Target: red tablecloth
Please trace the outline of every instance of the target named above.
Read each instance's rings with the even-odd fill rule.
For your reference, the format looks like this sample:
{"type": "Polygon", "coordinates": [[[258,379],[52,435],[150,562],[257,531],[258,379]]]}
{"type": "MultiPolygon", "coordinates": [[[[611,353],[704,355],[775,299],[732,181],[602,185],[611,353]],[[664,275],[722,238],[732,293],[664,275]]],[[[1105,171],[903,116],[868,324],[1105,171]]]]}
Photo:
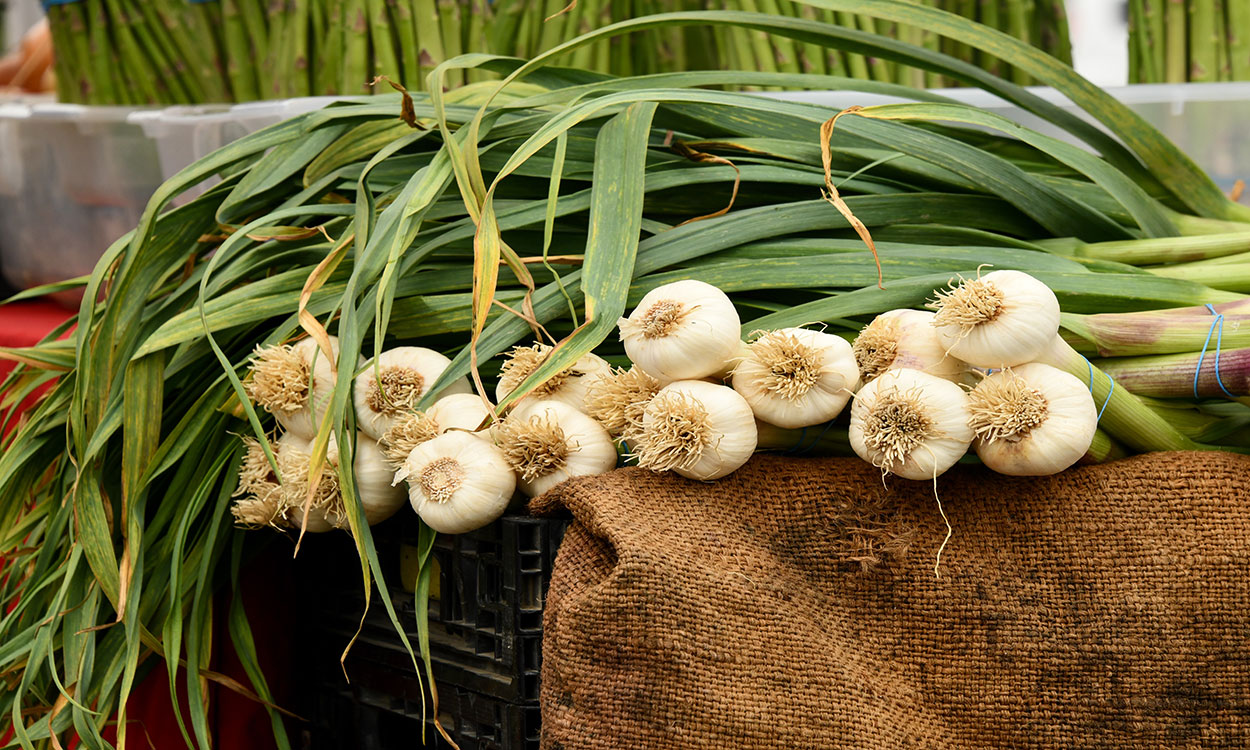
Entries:
{"type": "MultiPolygon", "coordinates": [[[[291,654],[286,650],[284,632],[289,632],[292,606],[290,587],[283,583],[292,575],[289,554],[276,544],[243,573],[242,587],[262,665],[280,706],[288,701],[291,654]]],[[[133,692],[127,706],[132,746],[160,750],[183,750],[186,746],[174,717],[166,670],[159,665],[133,692]]],[[[275,747],[268,713],[262,706],[223,687],[210,683],[213,709],[210,716],[216,747],[265,750],[275,747]]],[[[47,302],[33,301],[0,306],[0,347],[18,348],[32,346],[73,314],[70,310],[47,302]]],[[[251,686],[233,650],[225,623],[230,599],[227,593],[219,598],[215,611],[213,670],[230,676],[242,684],[251,686]]],[[[0,358],[0,379],[6,376],[14,365],[0,358]]]]}

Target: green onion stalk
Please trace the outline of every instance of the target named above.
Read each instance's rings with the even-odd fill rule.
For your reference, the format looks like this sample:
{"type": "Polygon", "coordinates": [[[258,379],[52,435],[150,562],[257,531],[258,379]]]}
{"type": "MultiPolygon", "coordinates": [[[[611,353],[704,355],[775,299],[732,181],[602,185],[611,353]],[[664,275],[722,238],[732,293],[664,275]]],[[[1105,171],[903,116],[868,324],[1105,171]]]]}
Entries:
{"type": "MultiPolygon", "coordinates": [[[[213,612],[229,611],[231,645],[249,668],[247,684],[232,686],[265,704],[280,748],[289,746],[289,724],[274,702],[236,586],[239,571],[268,545],[299,542],[298,529],[240,529],[231,513],[243,469],[275,468],[276,417],[250,399],[256,348],[337,337],[337,374],[315,419],[308,479],[330,472],[342,503],[342,523],[360,555],[361,587],[390,621],[414,666],[428,649],[429,558],[419,568],[415,614],[403,615],[389,595],[396,577],[378,552],[353,467],[358,443],[352,379],[359,363],[399,344],[434,348],[451,362],[413,408],[425,410],[432,394],[468,377],[480,393],[493,394],[501,355],[542,335],[553,349],[498,405],[497,415],[592,352],[620,363],[616,324],[652,288],[686,278],[717,285],[728,295],[747,331],[814,325],[850,338],[883,311],[922,307],[953,279],[974,277],[984,266],[1028,272],[1056,293],[1070,338],[1090,356],[1133,344],[1124,362],[1090,362],[1068,343],[1047,359],[1088,383],[1103,414],[1089,461],[1149,450],[1245,449],[1235,425],[1250,407],[1207,386],[1215,346],[1230,393],[1245,392],[1237,315],[1250,315],[1246,295],[1159,274],[1160,256],[1191,221],[1250,233],[1247,215],[1155,129],[1054,57],[932,5],[902,0],[812,0],[820,15],[787,17],[734,10],[682,11],[603,24],[608,5],[587,6],[581,17],[593,30],[531,59],[468,57],[436,64],[432,0],[411,17],[430,91],[346,100],[248,135],[186,168],[157,191],[136,227],[107,248],[91,276],[26,293],[78,291],[83,301],[74,320],[33,347],[0,350],[15,366],[0,387],[9,403],[34,395],[34,405],[0,442],[0,553],[12,574],[1,579],[0,730],[28,749],[72,742],[106,748],[105,729],[128,726],[124,708],[136,684],[163,662],[189,747],[212,747],[201,666],[210,663],[213,612]],[[827,107],[723,88],[827,88],[829,78],[790,70],[706,70],[619,79],[561,65],[574,58],[612,66],[603,51],[651,28],[735,29],[867,58],[974,85],[1020,105],[1084,147],[995,119],[991,113],[876,80],[837,81],[850,92],[903,94],[914,103],[872,107],[831,120],[827,107]],[[1070,98],[1104,130],[1032,96],[1017,84],[918,44],[829,23],[826,12],[859,14],[951,38],[1070,98]],[[1165,376],[1177,382],[1199,352],[1203,318],[1224,315],[1224,340],[1208,345],[1198,391],[1148,400],[1134,393],[1130,372],[1159,366],[1140,357],[1179,356],[1165,376]],[[1171,353],[1129,341],[1112,315],[1173,316],[1156,324],[1171,353]],[[464,66],[478,82],[443,90],[451,68],[464,66]],[[215,174],[221,182],[175,208],[172,202],[215,174]],[[1096,257],[1114,242],[1114,260],[1096,257]],[[340,459],[328,460],[332,436],[340,459]]],[[[373,69],[368,2],[343,0],[343,81],[362,90],[373,69]]],[[[329,18],[306,14],[298,25],[284,5],[261,49],[293,45],[287,27],[330,28],[329,18]]],[[[837,421],[815,450],[844,451],[837,421]]],[[[73,9],[88,16],[106,7],[90,0],[73,9]]],[[[426,716],[440,716],[429,694],[426,716]]],[[[423,550],[435,534],[422,526],[423,550]]]]}

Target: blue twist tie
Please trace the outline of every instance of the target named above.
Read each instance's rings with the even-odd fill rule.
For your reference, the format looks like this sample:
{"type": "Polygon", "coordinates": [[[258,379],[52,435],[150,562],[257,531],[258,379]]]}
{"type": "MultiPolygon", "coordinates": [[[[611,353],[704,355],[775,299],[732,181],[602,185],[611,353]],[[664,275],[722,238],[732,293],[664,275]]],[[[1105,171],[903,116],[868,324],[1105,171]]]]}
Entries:
{"type": "Polygon", "coordinates": [[[835,420],[830,420],[825,426],[824,428],[807,448],[801,451],[802,454],[808,454],[816,447],[833,426],[835,420]]]}
{"type": "Polygon", "coordinates": [[[803,427],[801,430],[795,445],[783,452],[783,455],[793,455],[799,452],[805,438],[807,427],[803,427]]]}
{"type": "Polygon", "coordinates": [[[1220,373],[1220,356],[1222,344],[1222,334],[1224,319],[1224,315],[1216,311],[1212,304],[1208,303],[1205,306],[1211,314],[1215,316],[1204,343],[1195,372],[1193,383],[1194,399],[1200,398],[1198,391],[1199,377],[1211,339],[1212,335],[1216,334],[1216,347],[1214,355],[1214,364],[1216,381],[1222,391],[1230,398],[1237,398],[1223,385],[1220,373]]]}
{"type": "Polygon", "coordinates": [[[80,0],[42,0],[43,9],[46,11],[53,6],[72,4],[82,1],[80,0]]]}

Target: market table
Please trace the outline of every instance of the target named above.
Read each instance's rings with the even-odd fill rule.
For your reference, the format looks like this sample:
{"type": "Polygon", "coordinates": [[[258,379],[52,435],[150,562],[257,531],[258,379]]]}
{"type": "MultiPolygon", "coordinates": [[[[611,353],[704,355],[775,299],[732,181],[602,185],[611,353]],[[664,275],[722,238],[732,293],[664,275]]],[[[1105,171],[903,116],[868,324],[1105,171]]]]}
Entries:
{"type": "MultiPolygon", "coordinates": [[[[281,571],[290,569],[289,556],[274,545],[249,567],[249,571],[266,570],[268,575],[244,574],[243,589],[249,613],[266,612],[266,617],[252,616],[253,634],[261,654],[264,669],[280,705],[286,696],[286,684],[281,677],[289,672],[289,654],[279,648],[263,648],[268,644],[283,644],[282,632],[289,625],[283,618],[290,607],[273,607],[274,603],[290,602],[281,571]]],[[[174,750],[186,747],[173,712],[167,673],[162,664],[156,668],[133,690],[128,706],[128,716],[133,725],[131,732],[141,738],[140,745],[162,750],[174,750]]],[[[264,707],[226,688],[213,685],[210,721],[218,747],[266,750],[275,746],[269,717],[264,707]]],[[[32,346],[73,315],[73,311],[49,301],[33,300],[0,305],[0,348],[18,348],[32,346]]],[[[216,618],[214,642],[228,645],[213,655],[212,669],[245,685],[250,684],[242,667],[229,645],[230,640],[226,625],[229,600],[224,597],[216,618]]],[[[13,370],[13,362],[0,359],[0,380],[13,370]]],[[[20,408],[28,408],[38,394],[24,401],[20,408]]]]}

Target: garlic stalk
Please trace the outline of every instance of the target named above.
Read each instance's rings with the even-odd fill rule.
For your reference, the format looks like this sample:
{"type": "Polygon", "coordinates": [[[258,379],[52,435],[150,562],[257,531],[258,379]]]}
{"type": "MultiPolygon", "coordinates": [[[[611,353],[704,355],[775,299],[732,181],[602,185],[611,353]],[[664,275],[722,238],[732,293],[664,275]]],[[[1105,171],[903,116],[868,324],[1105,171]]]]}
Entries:
{"type": "Polygon", "coordinates": [[[1060,310],[1056,296],[1044,283],[1025,273],[1011,270],[992,272],[937,293],[937,299],[929,306],[937,311],[933,322],[945,351],[959,359],[978,367],[1000,369],[1033,361],[1049,344],[1058,331],[1060,310]]]}
{"type": "Polygon", "coordinates": [[[645,295],[630,316],[619,320],[620,336],[630,360],[647,373],[662,382],[702,378],[722,372],[741,348],[741,327],[738,313],[727,296],[715,286],[696,280],[684,280],[658,287],[645,295]]]}
{"type": "Polygon", "coordinates": [[[934,326],[934,313],[921,310],[897,309],[882,313],[861,330],[852,345],[862,382],[868,382],[889,369],[904,368],[918,370],[957,383],[967,368],[963,362],[947,352],[934,326]]]}
{"type": "Polygon", "coordinates": [[[383,436],[380,442],[386,457],[393,467],[397,469],[415,447],[449,430],[462,430],[472,432],[478,430],[492,415],[492,407],[479,396],[469,393],[456,393],[439,399],[426,412],[411,412],[396,422],[383,436]]]}
{"type": "Polygon", "coordinates": [[[491,443],[465,432],[451,430],[415,447],[394,477],[394,482],[407,479],[410,504],[425,523],[439,533],[464,533],[482,527],[499,517],[506,509],[516,488],[516,475],[509,466],[501,450],[491,443]]]}
{"type": "Polygon", "coordinates": [[[891,369],[860,388],[852,404],[849,440],[856,454],[884,472],[915,480],[935,478],[956,463],[967,451],[974,434],[969,425],[968,397],[958,385],[932,375],[911,369],[891,369]]]}
{"type": "Polygon", "coordinates": [[[1087,454],[1097,428],[1097,410],[1087,385],[1071,375],[1045,364],[1031,363],[989,374],[968,394],[970,418],[969,424],[976,436],[973,448],[986,466],[999,473],[1021,476],[1035,476],[1055,474],[1067,468],[1087,454]]]}
{"type": "MultiPolygon", "coordinates": [[[[378,440],[401,419],[413,411],[430,387],[450,364],[450,360],[438,352],[422,347],[403,346],[382,352],[374,362],[369,362],[356,377],[354,383],[354,402],[358,429],[362,430],[374,440],[378,440]]],[[[456,380],[441,391],[439,397],[473,392],[467,377],[456,380]]]]}
{"type": "MultiPolygon", "coordinates": [[[[594,354],[588,353],[577,360],[571,367],[556,374],[531,391],[525,398],[535,400],[555,400],[564,402],[577,409],[582,409],[587,392],[598,378],[609,373],[611,369],[606,361],[594,354]]],[[[516,347],[503,364],[495,392],[496,402],[501,402],[541,365],[554,348],[548,345],[537,343],[527,347],[516,347]]]]}
{"type": "Polygon", "coordinates": [[[613,437],[622,437],[631,426],[641,425],[644,408],[660,389],[660,382],[636,366],[627,370],[620,368],[598,379],[587,392],[584,404],[585,412],[598,421],[613,437]]]}
{"type": "Polygon", "coordinates": [[[640,428],[631,434],[632,446],[640,467],[658,471],[672,470],[683,476],[700,480],[711,480],[725,476],[743,465],[755,451],[758,436],[754,416],[746,400],[732,388],[699,380],[682,380],[663,387],[644,409],[640,428]]]}
{"type": "Polygon", "coordinates": [[[536,497],[570,477],[603,474],[616,467],[617,451],[608,432],[595,420],[563,402],[548,400],[525,404],[504,420],[495,436],[510,466],[518,475],[520,488],[527,496],[536,497]]]}
{"type": "Polygon", "coordinates": [[[326,356],[319,348],[314,339],[306,338],[293,345],[277,345],[256,349],[251,366],[251,377],[245,385],[246,394],[256,403],[274,416],[285,431],[310,440],[314,438],[331,399],[337,375],[335,368],[339,352],[338,339],[330,336],[333,359],[326,356]]]}
{"type": "Polygon", "coordinates": [[[732,388],[745,398],[758,419],[785,428],[800,428],[829,421],[842,411],[859,383],[859,371],[851,345],[841,337],[814,330],[790,328],[766,333],[751,343],[745,356],[735,369],[732,378],[732,388]]]}

